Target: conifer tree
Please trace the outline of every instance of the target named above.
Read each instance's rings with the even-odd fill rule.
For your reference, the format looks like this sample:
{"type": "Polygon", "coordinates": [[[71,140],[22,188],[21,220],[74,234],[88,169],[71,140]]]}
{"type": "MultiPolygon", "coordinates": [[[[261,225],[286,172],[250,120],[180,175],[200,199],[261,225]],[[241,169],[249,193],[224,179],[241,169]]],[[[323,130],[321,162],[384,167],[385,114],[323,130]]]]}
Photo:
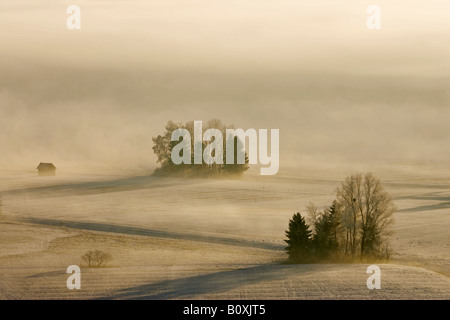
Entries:
{"type": "Polygon", "coordinates": [[[286,250],[289,256],[290,260],[294,262],[301,263],[308,262],[310,259],[311,237],[311,231],[306,223],[305,219],[299,213],[295,213],[289,223],[289,228],[286,232],[287,240],[284,240],[287,244],[286,250]]]}

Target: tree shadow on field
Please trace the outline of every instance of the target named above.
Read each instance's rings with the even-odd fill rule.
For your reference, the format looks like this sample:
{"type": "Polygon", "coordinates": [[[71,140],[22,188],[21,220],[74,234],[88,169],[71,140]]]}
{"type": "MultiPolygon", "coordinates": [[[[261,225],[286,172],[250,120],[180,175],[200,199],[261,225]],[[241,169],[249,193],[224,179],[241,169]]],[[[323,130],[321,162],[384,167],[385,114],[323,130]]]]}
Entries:
{"type": "Polygon", "coordinates": [[[35,278],[50,277],[61,276],[61,271],[57,270],[59,271],[53,271],[37,273],[32,275],[27,276],[26,278],[32,279],[35,278]]]}
{"type": "Polygon", "coordinates": [[[168,187],[174,185],[189,185],[202,182],[191,179],[185,179],[173,177],[159,177],[151,175],[147,176],[133,176],[110,180],[90,181],[76,181],[72,183],[65,183],[46,186],[41,186],[9,190],[2,193],[6,195],[14,195],[26,193],[38,193],[42,195],[48,194],[52,196],[56,194],[62,195],[66,194],[73,195],[89,195],[137,190],[168,187]]]}
{"type": "Polygon", "coordinates": [[[313,265],[283,265],[272,264],[268,265],[262,265],[228,271],[223,271],[207,274],[157,282],[133,287],[120,290],[117,294],[99,299],[138,299],[157,300],[180,299],[187,299],[194,298],[199,295],[219,293],[228,291],[242,286],[284,279],[292,273],[296,275],[312,273],[317,266],[313,265]]]}
{"type": "Polygon", "coordinates": [[[420,200],[437,201],[438,203],[423,205],[415,207],[402,209],[397,212],[412,212],[429,211],[442,209],[446,209],[450,208],[450,197],[447,192],[438,191],[440,192],[425,193],[423,194],[406,195],[404,196],[398,196],[393,199],[398,200],[420,200]]]}
{"type": "Polygon", "coordinates": [[[450,202],[444,202],[440,203],[432,205],[427,205],[421,206],[405,209],[400,210],[397,212],[414,212],[429,211],[442,209],[446,209],[450,208],[450,202]]]}
{"type": "Polygon", "coordinates": [[[98,231],[112,233],[124,234],[164,238],[180,240],[186,240],[199,242],[219,244],[244,247],[248,247],[272,250],[283,250],[283,245],[274,243],[256,241],[215,236],[177,232],[129,226],[101,223],[77,221],[73,221],[52,219],[26,218],[22,218],[19,220],[29,223],[53,226],[69,228],[81,230],[98,231]]]}

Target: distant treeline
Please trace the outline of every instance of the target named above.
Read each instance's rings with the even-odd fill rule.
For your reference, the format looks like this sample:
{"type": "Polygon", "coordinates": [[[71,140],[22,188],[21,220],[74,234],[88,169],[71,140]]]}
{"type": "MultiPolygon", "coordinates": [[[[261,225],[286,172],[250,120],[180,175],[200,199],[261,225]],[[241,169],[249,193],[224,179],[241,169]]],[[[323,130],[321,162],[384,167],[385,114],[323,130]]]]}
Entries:
{"type": "MultiPolygon", "coordinates": [[[[176,123],[169,120],[165,127],[165,132],[161,135],[152,138],[154,144],[153,149],[160,167],[155,170],[154,175],[161,175],[189,176],[224,175],[240,175],[249,168],[248,161],[248,154],[243,150],[245,147],[244,143],[238,137],[234,137],[234,164],[230,164],[226,163],[227,153],[225,147],[223,151],[223,164],[207,164],[203,162],[200,164],[194,164],[194,139],[191,140],[191,164],[182,163],[178,164],[173,163],[171,156],[172,150],[180,141],[172,141],[172,132],[178,129],[185,129],[189,131],[191,137],[194,137],[194,121],[184,123],[176,123]],[[238,150],[244,152],[245,156],[245,163],[238,164],[238,150]]],[[[222,133],[223,141],[223,145],[226,146],[226,129],[233,129],[235,126],[226,126],[219,120],[214,119],[207,122],[203,127],[203,131],[210,129],[219,129],[222,133]]],[[[204,151],[209,143],[202,141],[202,145],[201,150],[204,151]]]]}

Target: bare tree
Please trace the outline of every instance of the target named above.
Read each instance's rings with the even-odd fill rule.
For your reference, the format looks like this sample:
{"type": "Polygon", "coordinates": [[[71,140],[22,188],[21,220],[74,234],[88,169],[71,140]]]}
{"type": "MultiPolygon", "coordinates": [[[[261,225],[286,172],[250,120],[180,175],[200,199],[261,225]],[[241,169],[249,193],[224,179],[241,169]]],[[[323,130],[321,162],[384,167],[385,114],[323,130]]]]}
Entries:
{"type": "Polygon", "coordinates": [[[369,172],[364,175],[360,174],[355,174],[348,177],[336,191],[337,197],[337,203],[343,215],[343,220],[346,231],[346,247],[353,257],[359,247],[361,257],[373,256],[381,254],[383,245],[386,246],[387,237],[391,234],[389,227],[392,222],[392,215],[397,209],[393,203],[392,199],[382,186],[380,181],[369,172]]]}
{"type": "Polygon", "coordinates": [[[359,220],[358,207],[356,201],[361,190],[362,174],[356,174],[349,177],[347,177],[340,187],[336,189],[337,201],[343,216],[343,221],[346,231],[346,235],[345,252],[354,256],[356,252],[358,244],[358,238],[359,220]]]}
{"type": "Polygon", "coordinates": [[[109,253],[97,250],[95,252],[95,260],[97,263],[97,267],[104,267],[108,262],[112,260],[112,255],[109,253]]]}
{"type": "Polygon", "coordinates": [[[89,267],[91,267],[93,261],[94,255],[94,251],[89,251],[86,253],[81,257],[83,261],[87,262],[89,267]]]}
{"type": "Polygon", "coordinates": [[[105,252],[98,250],[93,251],[91,250],[82,256],[82,259],[86,262],[87,262],[89,267],[93,266],[100,267],[104,267],[108,262],[112,260],[112,255],[106,252],[105,252]]]}
{"type": "Polygon", "coordinates": [[[315,224],[316,225],[322,214],[313,202],[309,202],[307,206],[306,207],[307,215],[308,219],[308,223],[313,227],[313,230],[311,231],[315,231],[314,228],[315,224]]]}

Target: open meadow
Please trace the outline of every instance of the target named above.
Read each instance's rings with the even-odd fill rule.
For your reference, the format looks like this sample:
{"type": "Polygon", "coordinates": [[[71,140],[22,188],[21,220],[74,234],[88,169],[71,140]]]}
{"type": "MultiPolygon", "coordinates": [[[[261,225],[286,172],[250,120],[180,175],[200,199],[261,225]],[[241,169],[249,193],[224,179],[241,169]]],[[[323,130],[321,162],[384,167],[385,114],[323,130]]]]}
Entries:
{"type": "Polygon", "coordinates": [[[343,168],[308,170],[268,177],[260,176],[251,171],[241,179],[185,179],[156,177],[148,175],[70,173],[61,171],[54,177],[38,177],[35,172],[15,170],[2,172],[2,213],[0,223],[0,299],[7,299],[450,299],[450,186],[448,178],[435,171],[390,171],[385,168],[374,171],[393,198],[399,210],[395,214],[394,234],[391,240],[394,252],[391,262],[378,264],[381,269],[381,290],[369,290],[366,285],[368,263],[287,265],[284,249],[285,230],[291,215],[299,210],[302,214],[309,201],[320,207],[328,206],[334,198],[334,191],[348,172],[343,168]],[[114,259],[103,268],[89,268],[81,259],[82,254],[95,249],[109,252],[114,259]],[[66,268],[78,264],[81,268],[81,290],[68,290],[66,268]]]}

